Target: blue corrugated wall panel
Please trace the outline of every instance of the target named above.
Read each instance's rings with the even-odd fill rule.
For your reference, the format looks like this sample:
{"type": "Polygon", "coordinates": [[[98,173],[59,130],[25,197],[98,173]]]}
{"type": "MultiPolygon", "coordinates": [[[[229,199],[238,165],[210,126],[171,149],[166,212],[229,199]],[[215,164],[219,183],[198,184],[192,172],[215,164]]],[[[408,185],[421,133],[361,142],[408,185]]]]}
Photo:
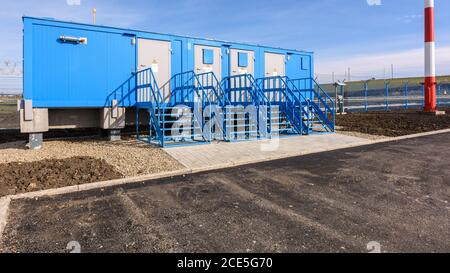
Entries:
{"type": "Polygon", "coordinates": [[[96,107],[105,106],[106,98],[121,86],[123,82],[131,76],[136,66],[135,50],[131,41],[132,37],[114,33],[56,27],[34,24],[33,28],[32,47],[33,56],[31,65],[33,76],[32,81],[33,101],[34,107],[76,107],[80,106],[89,107],[96,107]],[[79,37],[85,37],[89,40],[87,44],[64,43],[58,40],[60,35],[79,37]]]}
{"type": "Polygon", "coordinates": [[[270,52],[290,55],[290,60],[286,60],[286,73],[288,77],[293,78],[314,77],[313,54],[308,52],[289,50],[244,44],[193,38],[164,34],[58,21],[28,17],[24,17],[24,98],[33,100],[33,106],[42,108],[89,107],[109,107],[112,99],[118,99],[124,107],[135,105],[135,96],[129,96],[133,90],[135,82],[131,80],[132,74],[137,68],[137,46],[132,43],[133,38],[144,38],[171,41],[172,51],[171,71],[172,75],[183,72],[194,70],[194,45],[200,45],[222,47],[222,77],[228,76],[230,72],[230,57],[227,53],[229,49],[249,50],[255,52],[255,78],[264,77],[264,52],[270,52]],[[88,38],[88,44],[78,44],[62,43],[57,38],[62,35],[88,38]]]}

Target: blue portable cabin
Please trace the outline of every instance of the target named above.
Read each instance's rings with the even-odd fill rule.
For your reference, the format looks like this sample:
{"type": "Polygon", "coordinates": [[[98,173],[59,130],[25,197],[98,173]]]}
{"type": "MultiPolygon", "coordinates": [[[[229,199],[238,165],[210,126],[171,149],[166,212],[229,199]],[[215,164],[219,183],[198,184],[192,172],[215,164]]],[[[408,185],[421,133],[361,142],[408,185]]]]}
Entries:
{"type": "MultiPolygon", "coordinates": [[[[191,72],[196,76],[211,74],[222,86],[224,82],[250,77],[255,86],[253,91],[262,89],[268,97],[271,92],[282,92],[290,86],[297,91],[305,90],[305,94],[294,101],[302,103],[306,100],[313,100],[321,94],[314,91],[316,84],[313,80],[314,70],[314,61],[312,52],[285,49],[221,41],[102,26],[28,17],[24,17],[24,95],[25,106],[23,122],[26,126],[27,105],[35,111],[45,108],[48,112],[46,129],[69,127],[95,127],[99,113],[87,110],[99,109],[101,118],[99,127],[106,129],[122,128],[125,122],[111,124],[111,114],[117,118],[117,111],[107,110],[116,107],[124,108],[127,113],[125,123],[133,124],[133,111],[139,104],[139,91],[150,89],[157,90],[162,98],[160,106],[173,105],[178,103],[177,90],[174,86],[173,81],[191,72]],[[139,78],[147,82],[150,76],[154,82],[139,86],[139,78]],[[66,116],[64,110],[70,111],[71,119],[66,116]],[[300,79],[295,82],[288,79],[300,79]],[[144,71],[150,71],[148,76],[144,71]]],[[[28,128],[21,131],[33,133],[33,128],[28,128]]],[[[284,96],[298,96],[292,92],[284,96]]],[[[140,93],[150,97],[149,92],[140,93]]],[[[293,101],[291,109],[297,107],[293,101]]],[[[187,99],[193,101],[193,96],[187,99]]]]}
{"type": "MultiPolygon", "coordinates": [[[[138,69],[139,54],[138,50],[141,39],[164,41],[170,42],[171,58],[170,76],[189,71],[195,71],[194,48],[197,45],[220,48],[222,61],[220,77],[224,78],[230,75],[230,65],[229,52],[233,49],[253,51],[255,64],[254,77],[261,78],[266,76],[264,69],[264,53],[276,53],[286,56],[286,76],[294,79],[301,78],[310,78],[314,76],[313,63],[313,54],[309,52],[283,49],[213,40],[195,38],[126,29],[59,21],[55,20],[24,17],[24,99],[33,100],[33,106],[39,108],[54,108],[103,107],[109,103],[106,98],[125,83],[138,69]],[[86,42],[77,42],[63,41],[62,36],[86,38],[86,42]]],[[[131,97],[123,102],[125,107],[132,107],[135,103],[135,99],[131,97]]],[[[210,52],[204,51],[205,57],[210,52]]]]}

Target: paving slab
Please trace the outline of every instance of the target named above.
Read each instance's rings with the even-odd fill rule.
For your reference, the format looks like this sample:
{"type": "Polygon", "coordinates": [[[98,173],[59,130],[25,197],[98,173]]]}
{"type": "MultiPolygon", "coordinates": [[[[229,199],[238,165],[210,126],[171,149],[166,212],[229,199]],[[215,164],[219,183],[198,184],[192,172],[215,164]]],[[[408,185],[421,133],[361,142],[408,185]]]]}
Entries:
{"type": "Polygon", "coordinates": [[[175,147],[166,148],[165,151],[182,164],[188,168],[192,169],[218,167],[238,165],[250,162],[261,161],[302,155],[338,149],[351,146],[356,146],[366,144],[371,142],[370,140],[363,138],[339,134],[318,134],[316,135],[287,137],[269,140],[230,142],[224,142],[214,143],[210,145],[199,145],[175,147]]]}

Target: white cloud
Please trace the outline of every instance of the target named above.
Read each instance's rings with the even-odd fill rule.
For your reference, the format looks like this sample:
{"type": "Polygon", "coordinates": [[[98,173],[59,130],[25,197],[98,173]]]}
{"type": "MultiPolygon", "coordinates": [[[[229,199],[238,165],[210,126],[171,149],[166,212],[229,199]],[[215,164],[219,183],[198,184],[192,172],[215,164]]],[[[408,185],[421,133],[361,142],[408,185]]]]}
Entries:
{"type": "Polygon", "coordinates": [[[411,15],[405,15],[400,18],[401,22],[402,20],[403,22],[408,24],[412,22],[417,20],[421,20],[423,17],[423,15],[421,14],[413,14],[411,15]]]}
{"type": "Polygon", "coordinates": [[[382,4],[381,0],[367,0],[367,4],[371,6],[378,6],[382,5],[382,4]]]}
{"type": "MultiPolygon", "coordinates": [[[[316,68],[317,74],[329,77],[334,72],[338,75],[344,75],[350,66],[353,79],[376,77],[374,78],[383,78],[385,70],[388,77],[390,76],[391,64],[394,64],[395,77],[423,76],[424,71],[424,48],[417,48],[398,52],[394,52],[364,55],[358,56],[350,56],[346,58],[326,59],[320,61],[319,57],[316,61],[316,68]]],[[[436,63],[438,75],[450,75],[450,47],[438,47],[436,50],[436,63]]]]}
{"type": "Polygon", "coordinates": [[[72,6],[80,6],[81,4],[81,0],[66,0],[67,5],[72,6]]]}

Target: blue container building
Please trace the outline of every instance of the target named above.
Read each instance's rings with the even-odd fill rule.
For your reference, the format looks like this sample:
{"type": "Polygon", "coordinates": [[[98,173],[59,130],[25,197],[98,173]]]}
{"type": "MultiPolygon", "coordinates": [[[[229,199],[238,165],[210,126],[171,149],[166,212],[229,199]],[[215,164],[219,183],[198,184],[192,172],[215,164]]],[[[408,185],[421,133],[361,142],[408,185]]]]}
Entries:
{"type": "Polygon", "coordinates": [[[334,103],[314,80],[314,57],[312,52],[189,37],[143,31],[28,17],[23,17],[24,91],[20,109],[21,132],[29,134],[39,146],[42,133],[52,129],[97,127],[110,131],[112,139],[118,138],[119,131],[126,126],[136,126],[137,138],[163,146],[184,143],[203,143],[218,139],[228,141],[276,137],[280,134],[305,134],[334,131],[334,103]],[[145,132],[140,131],[143,125],[149,125],[145,132]]]}

